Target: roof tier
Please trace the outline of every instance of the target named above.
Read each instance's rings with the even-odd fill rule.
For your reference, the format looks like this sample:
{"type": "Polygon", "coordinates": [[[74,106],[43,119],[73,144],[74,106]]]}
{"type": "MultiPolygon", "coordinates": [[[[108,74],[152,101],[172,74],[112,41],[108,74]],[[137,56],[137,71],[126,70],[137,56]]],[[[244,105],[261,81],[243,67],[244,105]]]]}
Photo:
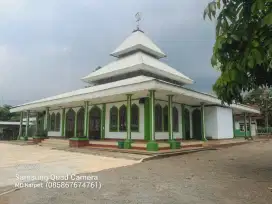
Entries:
{"type": "Polygon", "coordinates": [[[115,49],[111,54],[112,56],[120,58],[121,57],[132,52],[137,51],[142,51],[147,53],[159,59],[160,58],[166,57],[166,56],[156,44],[154,44],[154,42],[144,34],[144,32],[138,29],[138,30],[133,31],[131,35],[124,40],[122,44],[115,49]]]}
{"type": "Polygon", "coordinates": [[[82,80],[89,83],[101,80],[120,75],[128,74],[129,73],[138,71],[142,71],[154,74],[154,75],[173,80],[183,84],[192,84],[194,81],[180,72],[164,63],[157,59],[143,52],[137,52],[118,59],[97,70],[82,78],[82,80]]]}

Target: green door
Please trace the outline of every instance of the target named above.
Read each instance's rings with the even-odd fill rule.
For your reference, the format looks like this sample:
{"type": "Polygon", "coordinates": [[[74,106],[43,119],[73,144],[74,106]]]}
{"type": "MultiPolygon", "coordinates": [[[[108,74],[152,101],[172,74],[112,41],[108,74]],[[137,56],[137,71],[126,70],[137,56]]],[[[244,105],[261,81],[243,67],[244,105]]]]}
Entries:
{"type": "Polygon", "coordinates": [[[199,140],[203,139],[202,138],[201,123],[201,111],[199,109],[195,109],[192,114],[192,118],[193,122],[192,120],[193,130],[193,138],[199,140]]]}

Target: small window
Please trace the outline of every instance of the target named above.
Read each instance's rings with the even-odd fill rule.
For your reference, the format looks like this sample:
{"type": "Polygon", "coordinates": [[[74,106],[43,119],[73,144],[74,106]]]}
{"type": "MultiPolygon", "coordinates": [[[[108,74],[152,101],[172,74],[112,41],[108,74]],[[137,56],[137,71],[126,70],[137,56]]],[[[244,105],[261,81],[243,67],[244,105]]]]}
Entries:
{"type": "Polygon", "coordinates": [[[173,118],[172,116],[173,120],[173,132],[179,132],[179,122],[178,111],[176,107],[174,107],[172,108],[173,112],[172,110],[173,118]]]}
{"type": "Polygon", "coordinates": [[[163,131],[165,132],[168,132],[168,106],[165,106],[163,109],[163,129],[164,127],[163,131]]]}
{"type": "Polygon", "coordinates": [[[131,107],[131,131],[139,131],[139,109],[137,105],[135,104],[134,103],[131,107]]]}
{"type": "Polygon", "coordinates": [[[158,132],[162,132],[162,108],[158,103],[155,107],[155,131],[158,132]]]}
{"type": "Polygon", "coordinates": [[[50,126],[51,130],[51,131],[55,131],[55,113],[52,113],[51,118],[50,116],[51,122],[51,128],[50,126]]]}
{"type": "Polygon", "coordinates": [[[60,113],[57,113],[56,116],[56,128],[55,126],[56,130],[56,131],[60,131],[60,119],[61,121],[60,117],[60,113]]]}
{"type": "Polygon", "coordinates": [[[117,131],[118,129],[118,108],[114,106],[110,109],[110,131],[117,131]]]}
{"type": "Polygon", "coordinates": [[[119,127],[119,131],[126,131],[126,121],[127,113],[126,106],[124,105],[122,105],[119,110],[120,122],[119,127]]]}
{"type": "Polygon", "coordinates": [[[239,126],[240,131],[243,132],[245,131],[244,126],[244,124],[240,123],[239,126]]]}

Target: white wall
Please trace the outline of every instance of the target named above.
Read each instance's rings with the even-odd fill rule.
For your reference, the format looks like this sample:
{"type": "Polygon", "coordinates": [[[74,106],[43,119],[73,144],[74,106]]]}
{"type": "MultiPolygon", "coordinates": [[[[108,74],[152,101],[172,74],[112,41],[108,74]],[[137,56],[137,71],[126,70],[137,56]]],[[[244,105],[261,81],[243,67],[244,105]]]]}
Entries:
{"type": "Polygon", "coordinates": [[[233,138],[233,117],[232,110],[231,108],[217,107],[217,112],[218,130],[218,137],[215,139],[228,139],[233,138]]]}
{"type": "MultiPolygon", "coordinates": [[[[173,133],[173,137],[176,139],[181,139],[182,137],[182,120],[181,109],[181,105],[176,103],[173,103],[173,107],[176,107],[178,111],[179,128],[179,132],[175,132],[173,133]]],[[[164,139],[169,139],[169,132],[155,132],[155,137],[157,140],[164,139]]],[[[168,106],[168,102],[165,101],[155,100],[155,105],[158,104],[160,104],[162,108],[163,109],[167,104],[168,106]]]]}
{"type": "Polygon", "coordinates": [[[218,128],[217,111],[217,107],[213,106],[215,107],[204,107],[205,126],[205,133],[207,138],[217,139],[218,137],[218,128]]]}
{"type": "MultiPolygon", "coordinates": [[[[127,105],[127,102],[125,101],[121,102],[106,104],[106,109],[105,128],[105,138],[118,139],[125,139],[127,136],[127,132],[111,132],[109,131],[110,115],[110,111],[111,107],[115,106],[119,109],[122,105],[127,105]]],[[[139,108],[139,132],[131,132],[131,138],[134,139],[139,139],[143,140],[144,138],[144,104],[139,104],[139,100],[138,99],[136,100],[132,100],[132,104],[130,105],[136,104],[139,108]]]]}

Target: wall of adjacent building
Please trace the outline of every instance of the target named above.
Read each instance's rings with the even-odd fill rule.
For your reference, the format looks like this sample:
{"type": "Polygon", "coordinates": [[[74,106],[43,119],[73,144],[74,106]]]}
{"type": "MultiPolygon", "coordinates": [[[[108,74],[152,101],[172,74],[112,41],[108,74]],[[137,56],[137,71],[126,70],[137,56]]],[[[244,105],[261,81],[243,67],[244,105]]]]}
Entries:
{"type": "Polygon", "coordinates": [[[230,139],[234,137],[233,132],[233,118],[232,109],[230,108],[221,107],[217,107],[217,112],[218,130],[218,135],[217,139],[230,139]]]}
{"type": "Polygon", "coordinates": [[[206,138],[209,139],[209,138],[214,139],[218,139],[218,130],[217,107],[213,106],[214,107],[205,107],[204,110],[205,124],[205,128],[206,138]]]}

